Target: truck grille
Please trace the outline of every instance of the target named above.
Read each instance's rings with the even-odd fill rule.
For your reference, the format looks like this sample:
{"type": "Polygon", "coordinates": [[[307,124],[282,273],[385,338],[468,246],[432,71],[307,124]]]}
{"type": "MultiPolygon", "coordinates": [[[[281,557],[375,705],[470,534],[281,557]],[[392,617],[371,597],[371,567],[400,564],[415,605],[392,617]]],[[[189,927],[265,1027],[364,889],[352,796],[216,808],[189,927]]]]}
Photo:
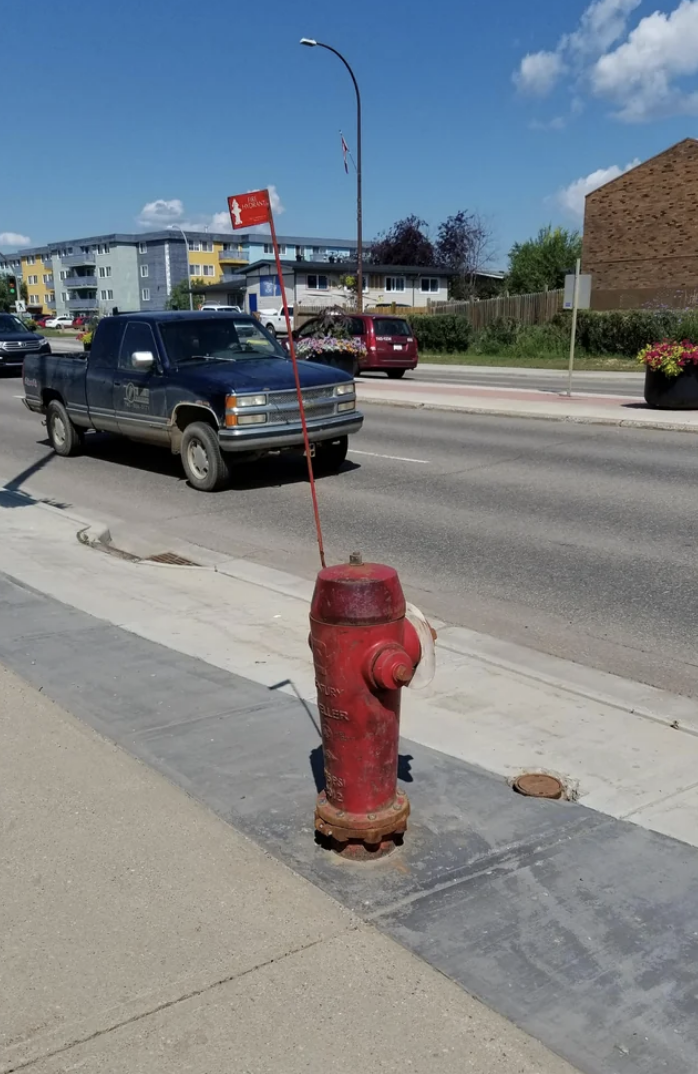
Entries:
{"type": "MultiPolygon", "coordinates": [[[[333,395],[333,390],[332,386],[324,386],[315,388],[302,389],[303,402],[307,405],[319,399],[327,399],[333,395]]],[[[273,405],[278,405],[289,404],[297,399],[297,393],[295,389],[273,392],[269,393],[269,402],[273,405]]]]}
{"type": "MultiPolygon", "coordinates": [[[[275,411],[270,415],[270,422],[277,424],[287,424],[285,425],[300,423],[300,409],[297,407],[292,409],[275,411]]],[[[328,417],[333,415],[335,408],[333,403],[329,403],[322,405],[310,405],[306,407],[306,418],[308,422],[328,417]]]]}
{"type": "Polygon", "coordinates": [[[40,350],[41,344],[33,342],[27,344],[17,341],[6,341],[0,351],[0,354],[5,353],[20,353],[25,354],[34,352],[40,350]]]}

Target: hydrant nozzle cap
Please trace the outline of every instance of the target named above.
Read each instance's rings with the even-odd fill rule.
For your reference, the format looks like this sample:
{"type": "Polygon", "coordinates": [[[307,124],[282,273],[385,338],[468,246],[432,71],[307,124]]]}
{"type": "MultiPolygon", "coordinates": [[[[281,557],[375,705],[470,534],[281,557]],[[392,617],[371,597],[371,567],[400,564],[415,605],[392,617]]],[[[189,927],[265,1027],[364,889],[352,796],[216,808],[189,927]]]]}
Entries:
{"type": "Polygon", "coordinates": [[[363,565],[363,560],[361,552],[355,551],[350,554],[349,563],[353,565],[363,565]]]}

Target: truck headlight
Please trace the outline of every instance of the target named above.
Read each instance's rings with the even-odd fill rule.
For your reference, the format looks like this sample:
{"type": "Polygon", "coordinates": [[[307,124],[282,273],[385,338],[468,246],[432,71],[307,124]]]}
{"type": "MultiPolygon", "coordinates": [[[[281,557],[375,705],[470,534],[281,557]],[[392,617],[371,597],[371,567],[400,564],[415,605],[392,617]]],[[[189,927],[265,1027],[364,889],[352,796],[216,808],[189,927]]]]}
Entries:
{"type": "Polygon", "coordinates": [[[356,406],[355,400],[351,400],[349,401],[342,402],[337,405],[337,412],[343,412],[347,411],[354,410],[356,406]]]}
{"type": "Polygon", "coordinates": [[[347,382],[349,383],[338,384],[334,389],[334,396],[341,396],[349,394],[354,394],[354,382],[347,382]]]}
{"type": "Polygon", "coordinates": [[[243,425],[261,424],[267,422],[268,418],[267,414],[262,413],[260,414],[252,414],[238,415],[237,422],[238,426],[243,425]]]}
{"type": "Polygon", "coordinates": [[[237,397],[237,407],[242,408],[264,406],[267,404],[267,394],[258,394],[256,395],[243,395],[237,397]]]}

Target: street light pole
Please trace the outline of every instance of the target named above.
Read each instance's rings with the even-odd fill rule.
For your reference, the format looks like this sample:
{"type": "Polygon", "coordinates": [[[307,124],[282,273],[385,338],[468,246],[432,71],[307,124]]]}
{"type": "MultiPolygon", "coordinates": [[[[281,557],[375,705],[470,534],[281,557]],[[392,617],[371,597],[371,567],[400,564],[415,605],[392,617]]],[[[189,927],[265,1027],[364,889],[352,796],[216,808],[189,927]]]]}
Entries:
{"type": "Polygon", "coordinates": [[[356,162],[357,184],[357,312],[363,312],[363,249],[362,226],[362,120],[360,91],[356,77],[349,63],[341,53],[331,46],[312,39],[302,38],[300,44],[310,47],[321,47],[335,54],[341,61],[348,71],[355,89],[357,109],[357,149],[356,162]]]}
{"type": "Polygon", "coordinates": [[[179,230],[185,243],[186,251],[186,270],[187,274],[186,279],[189,286],[189,307],[192,312],[194,308],[193,303],[193,295],[191,290],[189,256],[189,243],[183,228],[179,225],[174,224],[167,226],[170,230],[175,229],[179,230]]]}

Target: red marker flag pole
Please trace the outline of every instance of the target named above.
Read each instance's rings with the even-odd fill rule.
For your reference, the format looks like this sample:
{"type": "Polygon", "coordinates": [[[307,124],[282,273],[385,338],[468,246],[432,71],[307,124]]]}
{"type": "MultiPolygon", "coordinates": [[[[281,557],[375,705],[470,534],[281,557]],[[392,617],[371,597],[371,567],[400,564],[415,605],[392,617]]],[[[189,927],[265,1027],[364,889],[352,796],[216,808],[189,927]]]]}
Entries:
{"type": "Polygon", "coordinates": [[[290,351],[300,412],[301,421],[317,537],[321,565],[324,569],[326,565],[322,533],[306,418],[299,372],[287,303],[283,272],[268,190],[262,190],[254,192],[228,197],[228,204],[233,228],[236,229],[269,223],[282,299],[290,351]]]}

